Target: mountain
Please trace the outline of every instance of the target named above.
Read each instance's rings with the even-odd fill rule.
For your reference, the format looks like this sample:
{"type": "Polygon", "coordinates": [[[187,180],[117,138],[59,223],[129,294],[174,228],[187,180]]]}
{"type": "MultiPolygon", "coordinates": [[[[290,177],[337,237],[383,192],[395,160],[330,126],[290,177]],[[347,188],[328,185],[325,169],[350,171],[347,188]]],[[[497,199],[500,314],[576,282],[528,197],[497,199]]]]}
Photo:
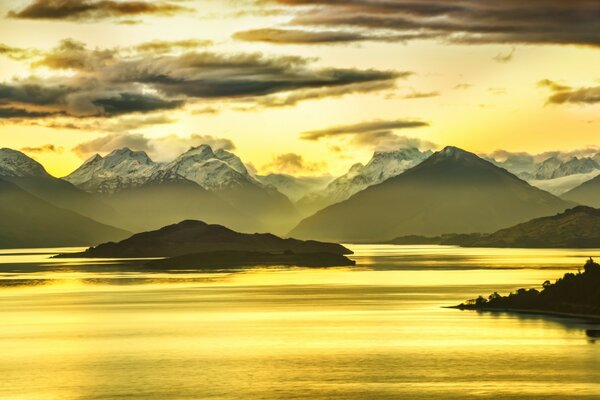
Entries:
{"type": "Polygon", "coordinates": [[[259,220],[270,230],[278,232],[288,230],[299,218],[296,210],[288,198],[273,187],[266,186],[258,181],[250,174],[241,160],[233,154],[221,149],[214,151],[207,145],[202,145],[191,149],[164,166],[164,170],[176,173],[198,184],[209,191],[216,194],[238,209],[243,211],[259,220]]]}
{"type": "Polygon", "coordinates": [[[566,200],[571,201],[590,206],[600,208],[600,175],[599,175],[588,181],[563,194],[561,197],[566,200]]]}
{"type": "Polygon", "coordinates": [[[482,237],[467,244],[470,247],[511,247],[534,248],[600,248],[600,210],[584,206],[578,206],[557,215],[539,218],[508,228],[500,230],[490,235],[482,237]]]}
{"type": "Polygon", "coordinates": [[[292,202],[296,202],[310,193],[324,189],[332,179],[330,176],[302,177],[297,177],[285,174],[276,174],[263,175],[257,175],[256,177],[262,184],[273,187],[288,197],[292,202]]]}
{"type": "Polygon", "coordinates": [[[66,180],[80,188],[90,193],[113,194],[122,190],[130,189],[138,187],[146,183],[151,176],[160,168],[159,164],[152,161],[145,152],[135,152],[127,148],[123,148],[114,151],[104,157],[97,154],[83,163],[79,168],[64,178],[66,180]]]}
{"type": "Polygon", "coordinates": [[[0,177],[5,181],[11,182],[33,195],[58,207],[68,209],[93,219],[114,225],[118,224],[118,217],[113,209],[95,197],[79,189],[72,184],[64,180],[56,178],[47,173],[42,165],[21,152],[3,147],[0,151],[0,177]]]}
{"type": "Polygon", "coordinates": [[[186,220],[180,223],[164,227],[155,231],[140,233],[118,243],[105,243],[96,247],[89,248],[86,252],[74,254],[70,253],[60,256],[69,258],[86,257],[117,257],[121,258],[156,257],[175,257],[189,254],[206,253],[221,251],[280,252],[292,252],[296,254],[313,253],[326,253],[342,255],[353,254],[350,250],[338,244],[312,241],[304,241],[293,239],[283,239],[271,234],[245,234],[234,231],[220,225],[212,225],[199,221],[186,220]]]}
{"type": "Polygon", "coordinates": [[[12,183],[0,178],[0,248],[24,248],[47,247],[82,246],[95,244],[109,240],[118,240],[128,236],[128,232],[100,223],[69,210],[59,208],[36,197],[12,183]]]}
{"type": "Polygon", "coordinates": [[[276,231],[286,230],[298,220],[297,214],[289,199],[272,187],[267,187],[252,177],[240,159],[232,153],[220,149],[215,151],[207,144],[190,149],[169,163],[158,163],[151,160],[145,152],[136,152],[126,148],[116,150],[104,157],[97,154],[64,179],[89,192],[103,195],[104,200],[120,209],[127,214],[136,209],[135,203],[129,200],[144,201],[144,196],[151,192],[154,196],[153,205],[146,204],[140,206],[147,211],[145,217],[139,216],[137,229],[150,229],[184,219],[194,218],[229,224],[237,229],[244,230],[272,229],[276,231]],[[180,217],[169,221],[155,218],[165,214],[161,210],[180,217]],[[173,199],[172,204],[156,199],[173,199]],[[195,210],[187,215],[182,212],[191,209],[195,210]],[[187,193],[191,198],[180,197],[187,193]],[[149,222],[143,226],[138,224],[145,221],[149,222]],[[197,200],[195,208],[192,199],[197,200]],[[194,191],[191,184],[197,186],[194,191]]]}
{"type": "Polygon", "coordinates": [[[368,187],[375,185],[400,174],[404,171],[420,163],[432,155],[432,151],[427,151],[423,152],[415,148],[406,148],[395,151],[381,152],[375,152],[371,160],[365,165],[359,163],[352,166],[347,173],[331,182],[325,189],[307,196],[298,201],[297,206],[306,216],[325,207],[345,200],[368,187]]]}
{"type": "Polygon", "coordinates": [[[409,235],[435,236],[450,233],[492,232],[533,218],[556,213],[568,208],[571,204],[539,189],[535,188],[503,169],[470,153],[455,147],[446,147],[415,167],[378,185],[372,186],[344,201],[329,207],[302,221],[290,234],[299,237],[312,237],[322,240],[355,241],[367,241],[388,240],[395,237],[409,235]]]}
{"type": "Polygon", "coordinates": [[[552,157],[543,162],[538,168],[534,177],[538,180],[553,179],[580,174],[587,174],[600,169],[600,165],[591,158],[581,158],[573,157],[565,162],[560,161],[557,157],[552,157]]]}

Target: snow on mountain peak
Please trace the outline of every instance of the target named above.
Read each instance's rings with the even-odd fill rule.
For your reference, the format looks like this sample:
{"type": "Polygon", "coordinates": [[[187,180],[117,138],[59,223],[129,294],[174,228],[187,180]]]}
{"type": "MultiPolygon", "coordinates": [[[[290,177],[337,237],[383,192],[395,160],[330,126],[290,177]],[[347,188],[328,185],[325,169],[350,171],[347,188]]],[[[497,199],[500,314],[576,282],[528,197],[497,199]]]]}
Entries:
{"type": "Polygon", "coordinates": [[[0,151],[0,176],[17,177],[47,177],[49,175],[41,164],[21,152],[12,149],[2,148],[0,151]]]}
{"type": "Polygon", "coordinates": [[[82,188],[86,191],[104,193],[113,193],[128,188],[141,186],[151,177],[156,170],[160,168],[160,165],[152,161],[144,151],[133,151],[128,148],[121,148],[113,151],[103,158],[97,154],[89,159],[76,170],[64,179],[82,188]]]}
{"type": "Polygon", "coordinates": [[[406,170],[415,166],[431,156],[432,151],[421,151],[416,148],[403,148],[393,151],[379,151],[374,153],[370,161],[365,165],[358,163],[353,165],[346,174],[334,180],[323,190],[318,193],[311,194],[302,199],[301,203],[308,204],[309,211],[315,211],[310,208],[318,208],[345,200],[370,186],[375,185],[400,174],[406,170]]]}

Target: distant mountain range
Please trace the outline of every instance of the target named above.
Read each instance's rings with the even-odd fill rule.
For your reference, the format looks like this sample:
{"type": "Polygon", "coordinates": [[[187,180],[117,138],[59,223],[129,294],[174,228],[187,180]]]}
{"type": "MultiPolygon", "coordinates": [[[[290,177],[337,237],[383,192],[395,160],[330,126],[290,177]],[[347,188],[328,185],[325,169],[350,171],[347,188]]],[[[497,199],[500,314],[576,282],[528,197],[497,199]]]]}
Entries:
{"type": "MultiPolygon", "coordinates": [[[[600,171],[597,167],[600,157],[566,159],[551,157],[529,168],[530,173],[521,168],[518,174],[532,178],[529,182],[557,193],[566,192],[562,199],[528,184],[505,169],[518,169],[516,165],[486,160],[458,148],[450,147],[436,153],[411,148],[375,153],[367,164],[356,164],[345,175],[333,180],[328,177],[298,177],[282,174],[256,175],[233,153],[203,145],[189,150],[170,162],[156,163],[145,153],[124,148],[115,150],[106,156],[94,155],[64,179],[52,178],[42,165],[20,152],[9,149],[0,149],[0,179],[49,206],[69,211],[112,229],[117,237],[124,231],[136,232],[154,229],[188,219],[196,219],[215,224],[224,224],[240,232],[290,232],[294,236],[329,240],[378,241],[406,235],[431,236],[477,232],[485,234],[539,217],[556,214],[578,203],[600,208],[600,171]],[[311,216],[301,222],[301,215],[311,216]]],[[[0,212],[10,215],[15,205],[5,201],[0,212]]],[[[97,243],[96,238],[84,236],[86,244],[97,243]]],[[[32,237],[31,243],[42,246],[44,241],[32,237]]]]}
{"type": "Polygon", "coordinates": [[[499,229],[537,217],[555,214],[569,208],[573,204],[532,186],[503,169],[473,154],[454,147],[446,147],[415,167],[380,184],[372,186],[339,203],[326,208],[301,222],[289,235],[297,237],[310,237],[322,240],[353,241],[376,241],[409,234],[431,236],[449,233],[493,232],[499,229]]]}
{"type": "Polygon", "coordinates": [[[532,185],[557,195],[561,195],[588,180],[600,174],[600,152],[592,157],[568,157],[550,156],[538,162],[524,165],[517,163],[513,163],[509,160],[501,162],[497,161],[492,158],[488,158],[489,161],[505,169],[530,183],[532,185]]]}
{"type": "Polygon", "coordinates": [[[125,225],[140,230],[155,228],[187,218],[196,218],[214,222],[221,222],[243,231],[265,230],[282,231],[289,229],[298,217],[294,207],[287,197],[271,186],[264,185],[252,176],[238,157],[224,150],[214,150],[207,144],[190,149],[169,163],[158,163],[151,160],[146,153],[132,151],[126,148],[116,150],[104,157],[96,155],[88,160],[80,167],[64,179],[88,192],[101,195],[103,200],[120,211],[125,225]]]}

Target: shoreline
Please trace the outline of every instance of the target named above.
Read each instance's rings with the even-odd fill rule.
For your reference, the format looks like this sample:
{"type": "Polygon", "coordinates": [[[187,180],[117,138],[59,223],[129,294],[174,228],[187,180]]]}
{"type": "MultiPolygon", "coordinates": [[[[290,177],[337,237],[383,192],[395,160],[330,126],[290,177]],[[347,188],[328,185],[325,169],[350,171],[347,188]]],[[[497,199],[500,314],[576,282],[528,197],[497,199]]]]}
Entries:
{"type": "Polygon", "coordinates": [[[456,309],[463,311],[474,311],[497,312],[504,312],[509,313],[531,315],[546,316],[590,320],[596,322],[600,322],[600,315],[571,313],[555,311],[528,309],[495,308],[483,307],[482,308],[468,307],[457,305],[459,306],[445,306],[441,308],[456,309]]]}

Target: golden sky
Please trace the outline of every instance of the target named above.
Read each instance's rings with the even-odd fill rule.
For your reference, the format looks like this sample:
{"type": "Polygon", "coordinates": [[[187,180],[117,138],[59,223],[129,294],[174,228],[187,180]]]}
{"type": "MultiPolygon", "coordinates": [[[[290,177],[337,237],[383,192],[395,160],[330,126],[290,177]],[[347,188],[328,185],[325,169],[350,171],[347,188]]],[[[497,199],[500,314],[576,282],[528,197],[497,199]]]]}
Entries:
{"type": "Polygon", "coordinates": [[[289,172],[302,175],[343,174],[354,162],[366,162],[374,150],[410,146],[433,148],[450,144],[483,154],[500,149],[537,153],[554,150],[569,151],[599,146],[600,119],[600,6],[593,0],[520,2],[509,0],[483,4],[475,0],[453,1],[355,0],[344,2],[329,0],[198,0],[194,1],[0,0],[0,146],[21,149],[44,164],[51,173],[61,177],[76,168],[86,157],[124,146],[147,151],[154,159],[167,160],[179,152],[203,142],[230,149],[261,172],[289,172]]]}

